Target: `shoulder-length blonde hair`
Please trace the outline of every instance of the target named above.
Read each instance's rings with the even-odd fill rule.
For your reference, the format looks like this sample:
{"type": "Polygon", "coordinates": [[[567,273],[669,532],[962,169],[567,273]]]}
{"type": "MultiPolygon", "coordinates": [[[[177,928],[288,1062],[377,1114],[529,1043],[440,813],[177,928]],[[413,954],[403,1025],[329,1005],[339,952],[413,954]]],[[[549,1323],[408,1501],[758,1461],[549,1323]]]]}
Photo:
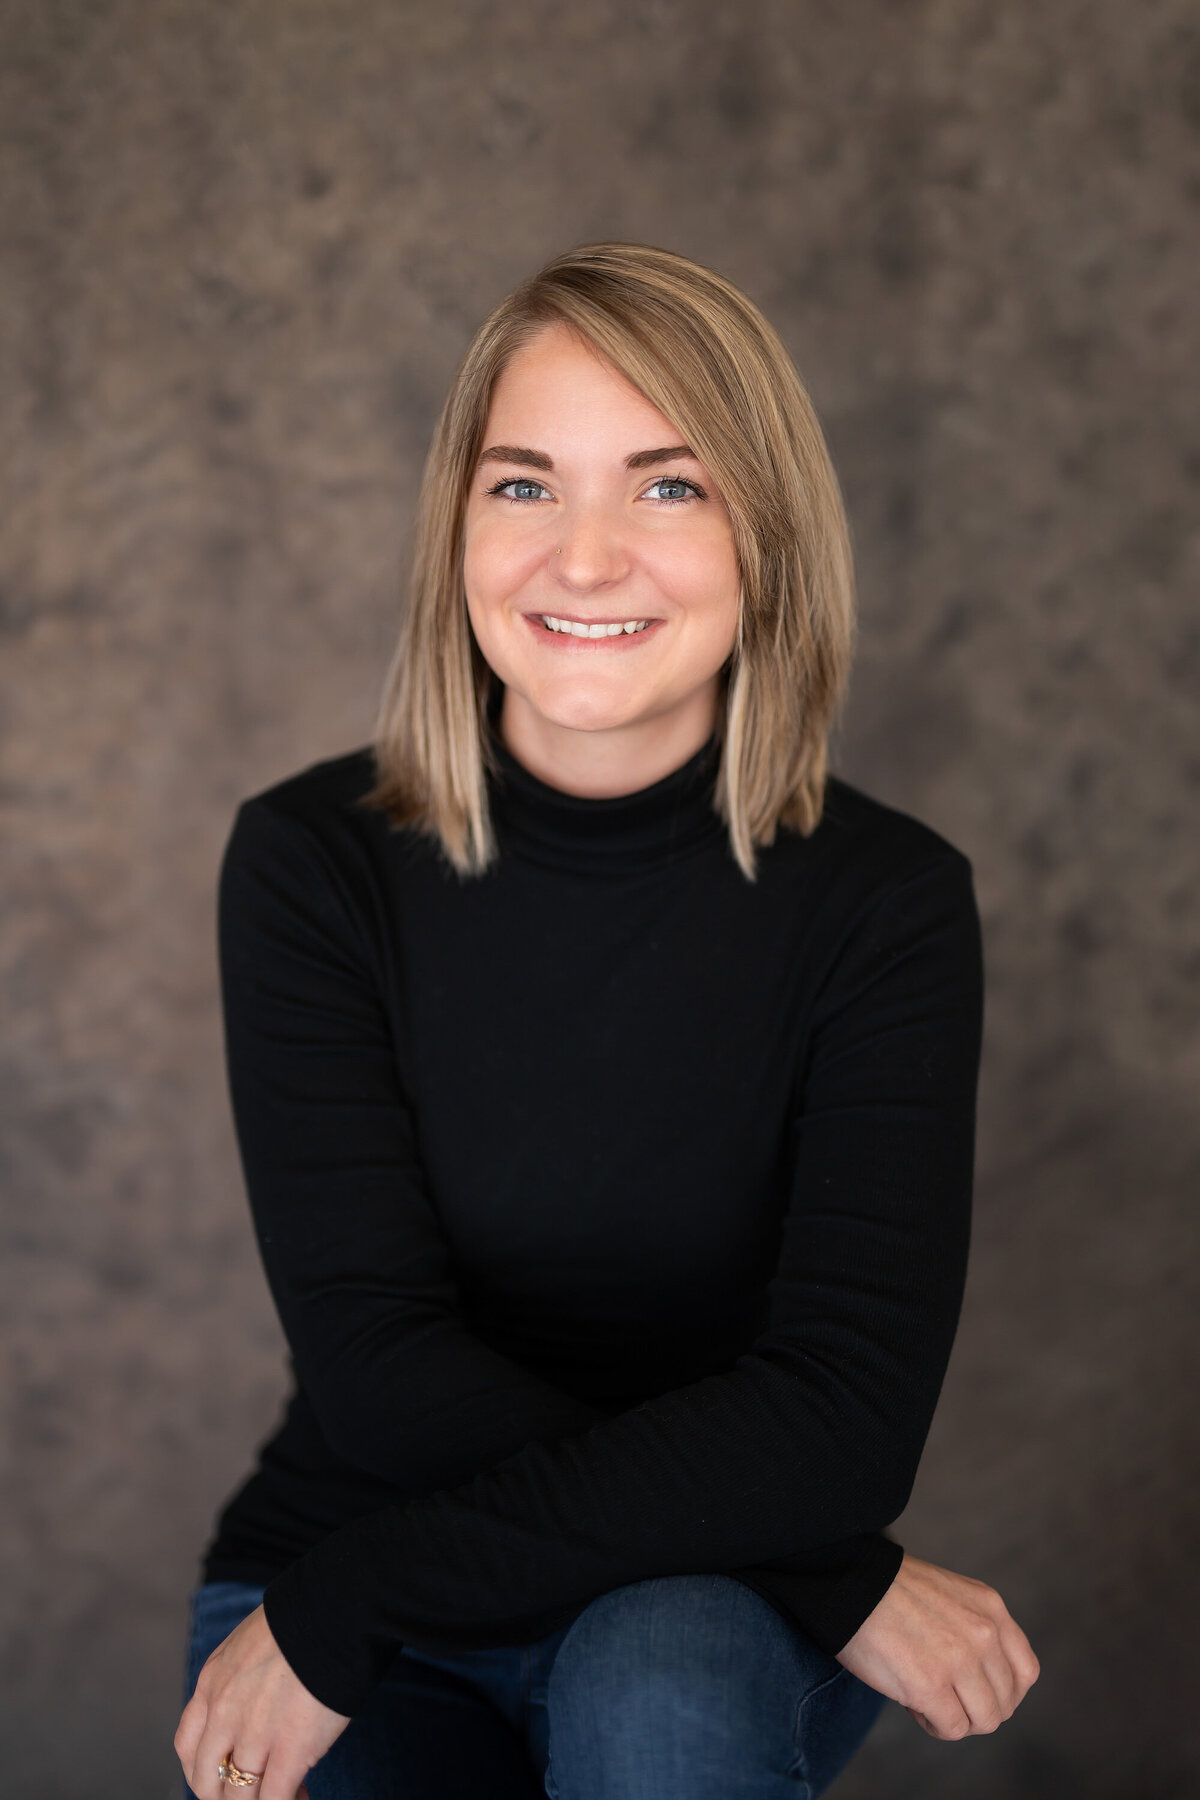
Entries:
{"type": "Polygon", "coordinates": [[[548,323],[564,322],[600,351],[672,424],[710,470],[730,512],[741,579],[735,644],[727,662],[716,732],[722,750],[714,802],[728,829],[731,852],[748,880],[756,880],[756,846],[773,844],[779,824],[809,835],[821,819],[827,773],[827,742],[848,678],[856,631],[851,551],[840,490],[812,403],[780,337],[748,298],[719,274],[683,256],[647,244],[604,242],[570,248],[516,287],[480,325],[456,372],[428,453],[419,498],[409,603],[374,727],[375,784],[361,802],[437,840],[459,876],[482,874],[499,854],[488,807],[486,770],[497,767],[487,728],[489,703],[499,686],[470,627],[463,582],[464,517],[495,383],[512,354],[548,323]]]}

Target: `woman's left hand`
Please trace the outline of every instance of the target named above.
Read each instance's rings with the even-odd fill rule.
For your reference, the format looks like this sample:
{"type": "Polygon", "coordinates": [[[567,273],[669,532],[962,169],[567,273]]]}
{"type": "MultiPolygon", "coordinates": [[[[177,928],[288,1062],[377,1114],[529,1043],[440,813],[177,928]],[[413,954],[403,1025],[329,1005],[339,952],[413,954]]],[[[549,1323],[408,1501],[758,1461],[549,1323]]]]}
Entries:
{"type": "Polygon", "coordinates": [[[262,1775],[255,1800],[308,1800],[303,1778],[350,1722],[348,1717],[326,1707],[303,1686],[278,1648],[260,1604],[211,1654],[201,1670],[194,1693],[184,1710],[173,1742],[186,1778],[198,1800],[225,1800],[230,1790],[223,1785],[218,1768],[227,1755],[241,1771],[262,1775]]]}

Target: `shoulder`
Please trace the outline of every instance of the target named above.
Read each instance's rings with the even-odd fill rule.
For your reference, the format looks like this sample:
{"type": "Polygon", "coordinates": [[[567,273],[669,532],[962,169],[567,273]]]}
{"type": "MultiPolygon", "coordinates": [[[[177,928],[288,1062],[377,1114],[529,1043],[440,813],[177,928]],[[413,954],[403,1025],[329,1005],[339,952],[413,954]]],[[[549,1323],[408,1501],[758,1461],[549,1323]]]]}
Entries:
{"type": "Polygon", "coordinates": [[[269,815],[278,820],[288,820],[318,828],[346,815],[353,815],[374,781],[375,767],[373,752],[368,745],[315,762],[250,795],[241,803],[242,809],[257,815],[269,815]]]}
{"type": "Polygon", "coordinates": [[[294,894],[301,888],[311,897],[334,896],[343,911],[358,913],[370,909],[387,857],[413,834],[397,830],[380,810],[361,804],[375,781],[375,757],[369,745],[308,765],[247,796],[238,805],[223,857],[223,882],[227,888],[242,874],[279,892],[286,885],[294,894]]]}
{"type": "Polygon", "coordinates": [[[863,974],[908,958],[921,947],[929,948],[942,964],[954,963],[961,969],[974,968],[981,956],[981,926],[970,857],[956,844],[929,823],[831,774],[827,780],[821,820],[808,838],[792,832],[782,857],[793,869],[787,885],[794,884],[805,941],[825,975],[855,981],[863,974]]]}
{"type": "Polygon", "coordinates": [[[320,846],[326,855],[338,861],[376,855],[388,839],[405,839],[412,835],[396,829],[379,809],[362,804],[376,781],[376,764],[373,748],[368,745],[308,765],[245,797],[237,809],[234,834],[250,841],[287,842],[320,846]]]}
{"type": "Polygon", "coordinates": [[[981,1005],[983,970],[982,930],[970,857],[957,845],[927,822],[876,798],[840,778],[830,776],[821,820],[808,841],[823,860],[818,909],[826,954],[822,961],[821,1007],[827,1010],[870,1011],[908,994],[924,1006],[939,994],[966,1016],[981,1005]]]}
{"type": "Polygon", "coordinates": [[[959,887],[971,887],[974,869],[968,855],[941,832],[912,814],[888,804],[832,773],[827,779],[822,817],[808,842],[829,883],[837,889],[843,904],[859,900],[869,905],[915,880],[928,879],[959,887]]]}
{"type": "Polygon", "coordinates": [[[841,777],[831,774],[827,780],[824,806],[818,831],[826,832],[844,854],[876,855],[912,866],[946,857],[969,862],[963,851],[940,832],[926,822],[865,792],[841,777]]]}

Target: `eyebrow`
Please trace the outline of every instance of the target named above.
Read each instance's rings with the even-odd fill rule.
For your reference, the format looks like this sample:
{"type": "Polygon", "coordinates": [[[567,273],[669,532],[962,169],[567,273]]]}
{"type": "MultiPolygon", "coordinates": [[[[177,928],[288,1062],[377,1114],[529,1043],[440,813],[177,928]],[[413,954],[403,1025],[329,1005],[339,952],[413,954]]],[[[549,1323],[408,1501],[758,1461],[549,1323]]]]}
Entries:
{"type": "MultiPolygon", "coordinates": [[[[555,466],[547,454],[528,447],[505,445],[494,445],[483,451],[479,458],[479,464],[494,462],[532,467],[549,473],[555,466]]],[[[682,457],[698,460],[692,450],[685,444],[638,451],[626,458],[625,466],[632,471],[682,457]]]]}

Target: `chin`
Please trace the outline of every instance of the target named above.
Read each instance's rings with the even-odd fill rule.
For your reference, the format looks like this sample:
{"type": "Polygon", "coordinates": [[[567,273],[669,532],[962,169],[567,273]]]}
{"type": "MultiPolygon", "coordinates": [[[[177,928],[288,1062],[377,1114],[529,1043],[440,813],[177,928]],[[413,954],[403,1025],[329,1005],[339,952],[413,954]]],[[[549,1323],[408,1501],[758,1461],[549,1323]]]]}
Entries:
{"type": "Polygon", "coordinates": [[[528,707],[546,723],[565,729],[599,731],[627,725],[640,715],[643,708],[629,691],[614,693],[612,683],[582,677],[575,679],[517,685],[517,690],[528,707]]]}

